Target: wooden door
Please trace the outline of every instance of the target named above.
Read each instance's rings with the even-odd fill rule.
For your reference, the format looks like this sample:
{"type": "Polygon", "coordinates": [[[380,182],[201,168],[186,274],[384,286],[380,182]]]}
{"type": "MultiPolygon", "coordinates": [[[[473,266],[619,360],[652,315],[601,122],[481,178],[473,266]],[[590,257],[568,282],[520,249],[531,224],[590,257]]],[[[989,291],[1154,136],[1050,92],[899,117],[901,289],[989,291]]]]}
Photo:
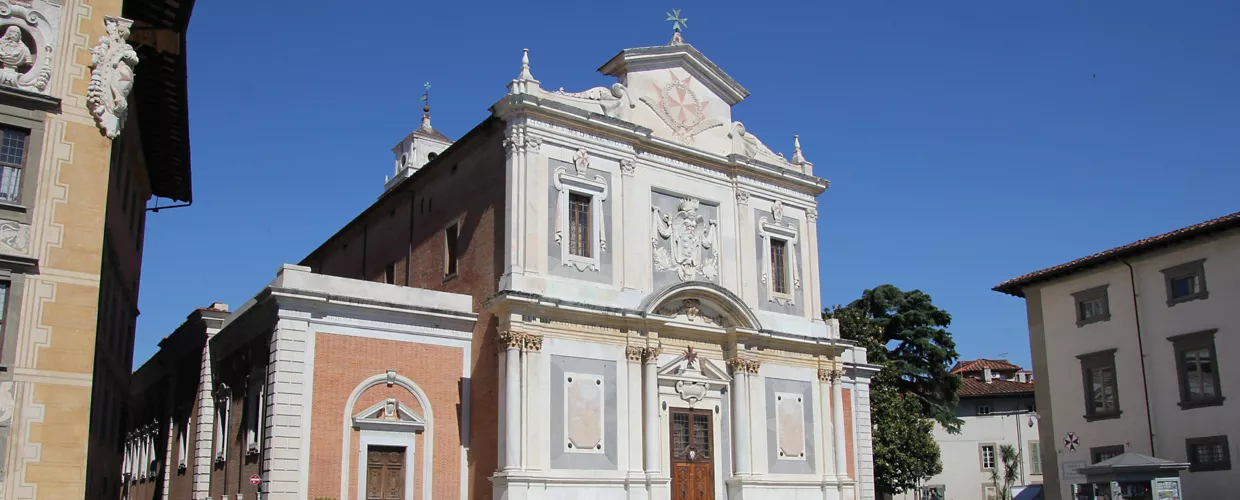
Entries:
{"type": "Polygon", "coordinates": [[[366,500],[401,500],[405,498],[404,490],[405,486],[404,482],[405,448],[401,447],[368,446],[366,500]]]}
{"type": "Polygon", "coordinates": [[[713,416],[709,410],[687,410],[671,409],[671,432],[672,500],[713,500],[714,494],[712,437],[713,439],[713,416]]]}

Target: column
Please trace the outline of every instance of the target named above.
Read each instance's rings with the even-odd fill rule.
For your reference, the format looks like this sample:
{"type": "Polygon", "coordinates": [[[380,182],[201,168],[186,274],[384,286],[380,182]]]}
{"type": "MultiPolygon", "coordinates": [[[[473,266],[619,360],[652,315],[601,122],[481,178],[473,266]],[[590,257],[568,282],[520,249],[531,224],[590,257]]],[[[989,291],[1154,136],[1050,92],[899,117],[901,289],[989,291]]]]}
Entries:
{"type": "Polygon", "coordinates": [[[841,478],[847,475],[846,444],[847,443],[845,434],[842,385],[843,372],[838,369],[831,371],[832,413],[832,424],[834,432],[835,448],[835,474],[841,478]]]}
{"type": "Polygon", "coordinates": [[[504,471],[519,469],[521,452],[520,445],[521,438],[520,427],[520,348],[524,338],[524,334],[516,332],[504,332],[499,335],[499,341],[505,349],[504,359],[505,363],[504,412],[504,471]]]}
{"type": "MultiPolygon", "coordinates": [[[[643,406],[639,403],[630,405],[624,416],[628,421],[628,434],[629,438],[626,444],[629,450],[628,457],[628,472],[633,473],[639,473],[643,471],[643,454],[642,450],[643,436],[642,432],[643,426],[643,406]]],[[[630,346],[626,348],[626,375],[628,379],[628,385],[629,394],[626,399],[633,401],[633,392],[640,391],[644,393],[642,382],[642,366],[644,347],[630,346]]]]}
{"type": "Polygon", "coordinates": [[[726,362],[732,371],[732,379],[730,387],[731,395],[731,409],[732,441],[734,456],[733,462],[736,475],[746,474],[750,473],[749,426],[749,408],[746,397],[747,389],[747,367],[748,361],[740,358],[734,358],[726,362]]]}
{"type": "Polygon", "coordinates": [[[649,474],[659,472],[659,465],[660,437],[657,374],[657,359],[661,351],[659,347],[645,349],[643,355],[643,408],[644,454],[645,472],[649,474]]]}
{"type": "Polygon", "coordinates": [[[820,439],[821,451],[819,456],[823,457],[823,476],[835,475],[834,461],[834,427],[832,423],[834,419],[832,411],[834,406],[830,402],[832,397],[831,392],[831,369],[819,369],[818,372],[821,415],[823,422],[820,439]]]}
{"type": "MultiPolygon", "coordinates": [[[[534,404],[543,408],[551,407],[551,401],[538,401],[531,392],[533,383],[541,379],[546,386],[544,378],[534,375],[533,371],[542,366],[541,358],[542,354],[542,335],[524,334],[521,340],[521,359],[522,363],[521,372],[521,421],[528,423],[534,418],[528,417],[534,404]]],[[[532,456],[538,450],[547,449],[546,444],[538,445],[529,443],[534,437],[534,429],[521,429],[521,466],[522,470],[539,470],[538,464],[543,464],[541,458],[537,459],[532,456]]],[[[547,435],[540,432],[536,435],[547,435]]]]}

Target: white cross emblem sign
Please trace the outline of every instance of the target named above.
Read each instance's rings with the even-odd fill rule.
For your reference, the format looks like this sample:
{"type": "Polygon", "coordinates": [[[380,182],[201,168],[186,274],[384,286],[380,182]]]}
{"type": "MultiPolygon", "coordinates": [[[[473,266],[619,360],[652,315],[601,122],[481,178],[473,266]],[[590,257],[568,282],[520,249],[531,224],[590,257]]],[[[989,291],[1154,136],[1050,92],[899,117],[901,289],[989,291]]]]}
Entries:
{"type": "Polygon", "coordinates": [[[1074,432],[1068,432],[1064,439],[1064,446],[1067,450],[1071,452],[1075,452],[1080,443],[1079,439],[1074,432]]]}

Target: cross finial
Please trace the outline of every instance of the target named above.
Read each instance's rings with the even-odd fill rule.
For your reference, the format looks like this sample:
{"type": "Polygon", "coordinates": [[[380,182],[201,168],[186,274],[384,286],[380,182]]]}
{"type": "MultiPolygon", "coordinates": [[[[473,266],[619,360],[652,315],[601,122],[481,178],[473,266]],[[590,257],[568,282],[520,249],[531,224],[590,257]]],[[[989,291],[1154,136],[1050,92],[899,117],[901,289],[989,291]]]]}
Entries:
{"type": "Polygon", "coordinates": [[[431,85],[428,81],[424,83],[424,93],[419,99],[424,102],[423,110],[424,112],[422,119],[422,128],[429,129],[431,128],[430,123],[430,115],[429,96],[431,85]]]}
{"type": "Polygon", "coordinates": [[[682,29],[687,26],[687,18],[681,17],[680,9],[673,9],[672,13],[667,13],[667,21],[673,22],[674,32],[672,39],[669,45],[679,45],[683,44],[683,38],[681,34],[682,29]]]}

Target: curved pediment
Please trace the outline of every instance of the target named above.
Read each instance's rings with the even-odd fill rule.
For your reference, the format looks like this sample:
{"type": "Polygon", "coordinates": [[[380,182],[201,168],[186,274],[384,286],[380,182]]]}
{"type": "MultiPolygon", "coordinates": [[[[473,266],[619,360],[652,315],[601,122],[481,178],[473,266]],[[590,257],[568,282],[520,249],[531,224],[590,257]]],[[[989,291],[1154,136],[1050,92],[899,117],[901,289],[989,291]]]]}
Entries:
{"type": "Polygon", "coordinates": [[[730,291],[716,284],[700,281],[690,281],[675,284],[651,295],[643,302],[643,310],[649,314],[670,317],[674,321],[711,327],[761,329],[760,324],[750,308],[738,297],[730,291]]]}
{"type": "Polygon", "coordinates": [[[425,420],[406,405],[394,398],[388,398],[354,415],[352,420],[355,428],[362,429],[396,431],[404,431],[421,432],[425,427],[425,420]]]}

